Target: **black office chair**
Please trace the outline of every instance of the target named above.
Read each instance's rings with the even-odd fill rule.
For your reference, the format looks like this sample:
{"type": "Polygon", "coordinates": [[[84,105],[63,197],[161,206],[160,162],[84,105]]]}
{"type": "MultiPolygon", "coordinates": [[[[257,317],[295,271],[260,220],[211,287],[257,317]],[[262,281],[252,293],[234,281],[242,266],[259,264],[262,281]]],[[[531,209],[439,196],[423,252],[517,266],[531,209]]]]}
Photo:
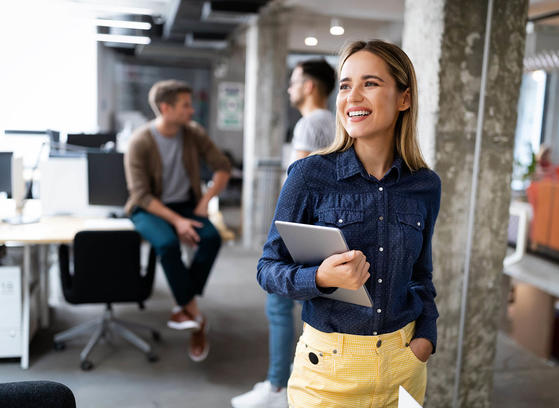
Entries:
{"type": "Polygon", "coordinates": [[[106,338],[114,333],[120,336],[144,352],[151,363],[158,360],[150,344],[130,330],[131,328],[149,330],[155,342],[160,340],[159,332],[141,324],[122,321],[113,316],[112,304],[120,302],[136,302],[142,310],[143,303],[151,294],[154,276],[156,258],[155,251],[151,248],[146,275],[142,274],[140,255],[141,237],[136,231],[125,230],[121,231],[82,231],[76,234],[73,243],[73,274],[70,270],[70,249],[68,245],[60,245],[59,252],[60,273],[64,297],[71,304],[98,303],[106,303],[106,309],[102,317],[56,334],[54,338],[54,346],[56,350],[64,350],[66,341],[93,330],[94,333],[80,355],[81,368],[86,371],[94,367],[88,356],[101,337],[106,338]]]}
{"type": "Polygon", "coordinates": [[[60,383],[49,381],[22,381],[20,382],[0,383],[0,400],[2,408],[34,408],[38,407],[45,408],[76,408],[75,398],[71,390],[66,386],[60,383]]]}

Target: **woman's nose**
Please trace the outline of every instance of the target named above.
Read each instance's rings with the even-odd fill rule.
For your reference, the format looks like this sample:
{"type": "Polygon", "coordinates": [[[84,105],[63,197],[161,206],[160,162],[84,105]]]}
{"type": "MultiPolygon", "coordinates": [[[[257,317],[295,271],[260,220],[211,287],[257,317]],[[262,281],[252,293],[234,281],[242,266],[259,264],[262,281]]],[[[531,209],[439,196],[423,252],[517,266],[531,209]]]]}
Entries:
{"type": "Polygon", "coordinates": [[[353,87],[350,91],[348,95],[348,100],[351,101],[359,101],[363,99],[361,91],[359,88],[360,87],[353,87]]]}

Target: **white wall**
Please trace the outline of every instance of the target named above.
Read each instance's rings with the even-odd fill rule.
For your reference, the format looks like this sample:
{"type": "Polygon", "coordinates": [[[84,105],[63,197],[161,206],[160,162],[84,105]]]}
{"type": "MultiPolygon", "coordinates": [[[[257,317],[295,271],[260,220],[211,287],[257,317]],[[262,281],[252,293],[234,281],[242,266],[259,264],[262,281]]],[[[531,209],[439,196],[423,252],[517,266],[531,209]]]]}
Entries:
{"type": "Polygon", "coordinates": [[[18,0],[0,2],[0,14],[3,18],[0,27],[0,129],[16,129],[39,130],[50,128],[66,131],[97,131],[97,104],[96,99],[97,73],[95,32],[91,17],[78,11],[77,6],[60,0],[18,0]]]}

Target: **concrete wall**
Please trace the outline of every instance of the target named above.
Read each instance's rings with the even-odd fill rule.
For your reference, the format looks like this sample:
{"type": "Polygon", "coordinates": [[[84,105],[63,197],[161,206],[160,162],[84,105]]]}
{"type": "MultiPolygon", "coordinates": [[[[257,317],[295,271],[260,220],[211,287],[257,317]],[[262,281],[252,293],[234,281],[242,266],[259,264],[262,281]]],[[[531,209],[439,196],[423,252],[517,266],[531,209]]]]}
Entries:
{"type": "MultiPolygon", "coordinates": [[[[220,130],[217,124],[218,108],[218,89],[220,84],[224,82],[230,82],[239,83],[244,85],[245,79],[245,45],[235,41],[228,50],[226,55],[224,55],[213,64],[212,75],[211,98],[212,99],[210,115],[209,132],[212,138],[222,150],[230,152],[236,161],[241,162],[243,159],[243,130],[220,130]]],[[[242,32],[239,36],[245,36],[242,32]]]]}
{"type": "Polygon", "coordinates": [[[433,241],[434,282],[438,292],[437,303],[440,314],[438,322],[438,351],[431,359],[426,407],[489,407],[490,403],[500,301],[499,287],[506,244],[515,123],[524,49],[527,0],[494,0],[489,27],[486,22],[489,2],[485,0],[470,1],[467,8],[461,0],[407,0],[403,45],[416,65],[420,86],[421,99],[420,114],[422,118],[419,129],[429,159],[442,180],[442,203],[433,241]],[[486,72],[483,65],[485,34],[489,34],[488,62],[486,72]]]}

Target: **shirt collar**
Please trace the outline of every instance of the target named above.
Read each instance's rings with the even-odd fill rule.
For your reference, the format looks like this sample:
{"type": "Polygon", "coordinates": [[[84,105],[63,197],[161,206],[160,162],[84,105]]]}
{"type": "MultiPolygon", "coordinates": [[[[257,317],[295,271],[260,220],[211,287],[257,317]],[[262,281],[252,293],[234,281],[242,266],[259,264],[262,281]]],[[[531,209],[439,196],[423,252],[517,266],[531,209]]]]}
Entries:
{"type": "MultiPolygon", "coordinates": [[[[367,178],[369,177],[362,164],[356,156],[353,145],[348,149],[338,154],[336,166],[337,176],[338,181],[348,178],[356,174],[360,174],[367,178]]],[[[394,172],[396,177],[396,182],[399,182],[402,171],[403,160],[399,153],[395,151],[395,157],[390,169],[389,169],[384,177],[384,180],[394,172]]]]}

